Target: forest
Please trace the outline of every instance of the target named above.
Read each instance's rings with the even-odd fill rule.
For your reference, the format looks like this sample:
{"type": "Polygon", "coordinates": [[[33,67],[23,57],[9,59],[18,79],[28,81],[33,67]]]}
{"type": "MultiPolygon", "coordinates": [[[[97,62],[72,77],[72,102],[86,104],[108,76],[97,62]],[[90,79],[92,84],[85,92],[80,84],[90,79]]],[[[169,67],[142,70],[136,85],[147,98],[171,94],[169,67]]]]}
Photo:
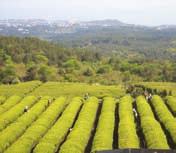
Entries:
{"type": "MultiPolygon", "coordinates": [[[[128,48],[124,53],[120,49],[115,52],[110,52],[107,54],[91,48],[93,47],[66,46],[60,43],[52,42],[32,37],[24,37],[0,36],[0,83],[10,84],[34,80],[39,80],[44,82],[49,81],[57,81],[64,82],[62,81],[75,82],[98,83],[107,85],[114,84],[118,84],[122,82],[147,81],[171,81],[169,82],[176,81],[176,63],[173,59],[163,56],[163,52],[157,51],[157,59],[150,58],[149,56],[131,56],[131,52],[128,48]]],[[[175,52],[176,49],[172,45],[172,48],[168,46],[168,50],[175,52]]],[[[146,52],[145,50],[141,50],[141,52],[146,52]]],[[[137,53],[134,50],[133,54],[137,53]]]]}

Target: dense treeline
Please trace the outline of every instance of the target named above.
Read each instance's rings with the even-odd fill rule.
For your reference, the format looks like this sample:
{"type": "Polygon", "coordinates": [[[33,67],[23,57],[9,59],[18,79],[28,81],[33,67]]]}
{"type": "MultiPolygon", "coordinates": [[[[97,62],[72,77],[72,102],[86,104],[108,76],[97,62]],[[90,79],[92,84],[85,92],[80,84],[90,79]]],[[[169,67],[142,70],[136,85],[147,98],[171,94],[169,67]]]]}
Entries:
{"type": "Polygon", "coordinates": [[[117,53],[113,53],[108,55],[83,48],[69,48],[46,41],[35,38],[28,38],[8,37],[0,36],[0,82],[5,83],[16,83],[20,81],[38,80],[45,81],[73,81],[95,83],[97,82],[105,84],[113,84],[121,82],[136,81],[176,81],[176,63],[168,60],[155,60],[143,57],[131,57],[130,54],[125,56],[117,53]]]}
{"type": "Polygon", "coordinates": [[[153,60],[158,59],[176,60],[176,29],[172,28],[164,29],[160,30],[153,27],[145,27],[125,26],[127,27],[121,26],[105,27],[102,28],[98,27],[94,27],[87,29],[80,30],[75,33],[65,34],[53,36],[50,38],[54,41],[58,42],[62,42],[64,45],[71,46],[83,47],[91,50],[100,52],[106,54],[115,53],[124,57],[128,56],[148,58],[153,60]]]}

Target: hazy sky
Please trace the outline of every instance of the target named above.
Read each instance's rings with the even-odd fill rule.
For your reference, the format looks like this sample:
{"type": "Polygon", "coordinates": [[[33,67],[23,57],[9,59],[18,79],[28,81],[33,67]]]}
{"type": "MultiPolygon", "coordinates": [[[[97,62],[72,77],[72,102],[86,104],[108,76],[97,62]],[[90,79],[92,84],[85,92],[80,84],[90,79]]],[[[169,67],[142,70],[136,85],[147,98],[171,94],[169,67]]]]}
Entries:
{"type": "Polygon", "coordinates": [[[176,0],[0,0],[0,19],[6,19],[10,18],[17,19],[36,18],[58,20],[81,20],[114,19],[118,19],[124,22],[136,24],[149,25],[172,24],[176,24],[176,0]]]}

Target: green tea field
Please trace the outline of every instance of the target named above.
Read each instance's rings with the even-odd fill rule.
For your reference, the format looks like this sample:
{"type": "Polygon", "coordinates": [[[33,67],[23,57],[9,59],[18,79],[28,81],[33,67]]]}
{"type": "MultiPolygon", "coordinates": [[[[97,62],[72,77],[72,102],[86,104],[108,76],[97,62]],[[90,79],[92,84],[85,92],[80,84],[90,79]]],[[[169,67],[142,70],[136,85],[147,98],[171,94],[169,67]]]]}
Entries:
{"type": "Polygon", "coordinates": [[[134,98],[130,95],[125,93],[125,90],[123,86],[104,86],[96,84],[92,85],[73,83],[61,83],[51,82],[43,83],[36,81],[14,85],[0,86],[0,153],[87,153],[107,150],[132,148],[133,149],[162,149],[167,150],[176,149],[176,98],[173,96],[167,96],[162,98],[158,95],[153,95],[148,101],[142,94],[134,98]]]}

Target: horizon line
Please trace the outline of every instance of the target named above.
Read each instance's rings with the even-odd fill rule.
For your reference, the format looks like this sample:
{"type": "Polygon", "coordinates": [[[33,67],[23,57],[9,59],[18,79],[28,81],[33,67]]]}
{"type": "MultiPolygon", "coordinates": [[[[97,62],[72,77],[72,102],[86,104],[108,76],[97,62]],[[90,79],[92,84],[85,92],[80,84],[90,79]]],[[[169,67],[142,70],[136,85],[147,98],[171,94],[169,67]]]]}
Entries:
{"type": "Polygon", "coordinates": [[[140,24],[130,23],[124,22],[118,19],[112,18],[98,19],[94,19],[90,20],[90,19],[88,20],[84,19],[86,20],[75,19],[77,18],[69,19],[57,19],[41,18],[11,18],[1,19],[0,17],[0,21],[7,20],[38,20],[53,21],[51,22],[56,21],[65,21],[69,22],[67,21],[72,22],[85,22],[100,21],[107,21],[105,20],[117,21],[121,22],[123,24],[131,25],[140,26],[151,27],[166,26],[176,26],[176,24],[164,24],[152,25],[140,24]]]}

